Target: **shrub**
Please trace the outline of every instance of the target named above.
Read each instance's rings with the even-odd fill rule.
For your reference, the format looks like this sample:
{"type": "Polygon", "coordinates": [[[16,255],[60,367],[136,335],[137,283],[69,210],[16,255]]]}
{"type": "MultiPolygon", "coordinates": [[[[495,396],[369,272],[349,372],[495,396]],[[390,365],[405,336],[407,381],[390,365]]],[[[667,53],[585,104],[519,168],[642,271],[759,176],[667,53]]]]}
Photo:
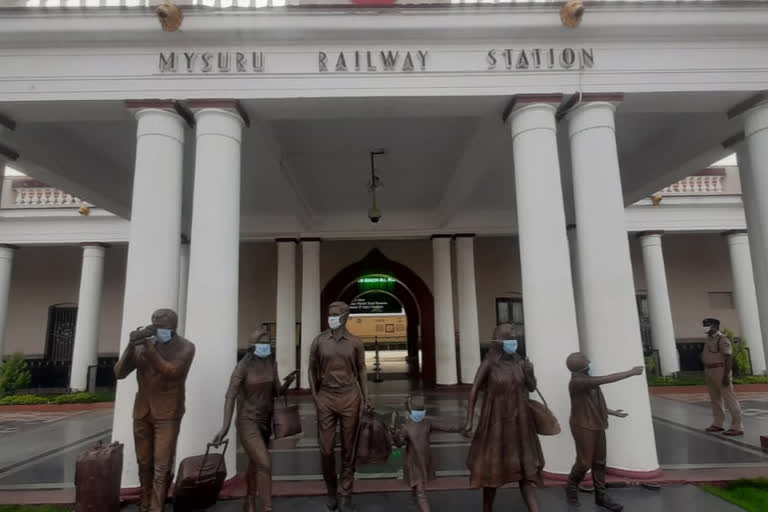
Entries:
{"type": "Polygon", "coordinates": [[[736,337],[734,332],[727,328],[722,329],[722,331],[732,342],[733,354],[732,354],[734,366],[733,371],[734,376],[744,376],[752,374],[752,370],[749,352],[747,348],[748,344],[746,339],[736,337]]]}
{"type": "Polygon", "coordinates": [[[114,393],[98,393],[100,394],[85,392],[80,392],[76,393],[59,395],[53,398],[52,403],[59,404],[90,403],[109,401],[114,401],[114,393]]]}
{"type": "Polygon", "coordinates": [[[33,395],[9,395],[0,399],[0,405],[32,405],[45,404],[49,402],[45,397],[33,395]]]}
{"type": "Polygon", "coordinates": [[[15,392],[16,390],[29,387],[31,383],[31,375],[26,366],[23,354],[19,353],[15,353],[6,361],[0,365],[0,395],[3,395],[15,392]]]}

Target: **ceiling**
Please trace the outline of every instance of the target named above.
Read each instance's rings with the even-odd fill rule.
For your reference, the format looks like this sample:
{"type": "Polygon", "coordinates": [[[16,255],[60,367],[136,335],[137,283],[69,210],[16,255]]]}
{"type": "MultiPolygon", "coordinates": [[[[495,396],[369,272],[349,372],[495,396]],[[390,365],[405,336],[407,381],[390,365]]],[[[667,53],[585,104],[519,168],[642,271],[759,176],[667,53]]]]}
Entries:
{"type": "MultiPolygon", "coordinates": [[[[508,128],[500,120],[509,97],[487,96],[483,97],[375,98],[276,100],[247,100],[242,104],[254,121],[244,134],[241,195],[243,237],[312,234],[320,236],[405,236],[409,233],[455,231],[493,225],[515,228],[514,171],[508,128]],[[365,216],[368,207],[369,151],[382,148],[386,153],[377,160],[376,168],[385,185],[377,195],[384,214],[381,224],[372,227],[365,216]]],[[[136,124],[121,102],[0,103],[0,113],[16,121],[17,129],[1,137],[23,156],[15,165],[32,176],[123,216],[130,216],[136,124]]],[[[699,93],[691,94],[628,94],[617,110],[616,127],[625,202],[631,203],[727,154],[719,143],[740,131],[741,119],[727,120],[726,111],[751,93],[699,93]]],[[[188,129],[185,150],[184,224],[189,227],[194,176],[194,130],[188,129]]],[[[559,124],[559,149],[567,211],[571,212],[570,164],[566,121],[559,124]]]]}

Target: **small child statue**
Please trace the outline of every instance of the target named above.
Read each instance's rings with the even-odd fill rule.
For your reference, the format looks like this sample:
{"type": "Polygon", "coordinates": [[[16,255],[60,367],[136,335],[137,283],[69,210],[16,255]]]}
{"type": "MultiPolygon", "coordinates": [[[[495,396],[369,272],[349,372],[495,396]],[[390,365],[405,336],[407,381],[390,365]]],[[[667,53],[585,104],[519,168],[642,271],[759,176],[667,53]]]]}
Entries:
{"type": "Polygon", "coordinates": [[[607,408],[600,386],[606,384],[612,383],[642,374],[643,366],[637,366],[628,371],[602,376],[591,376],[591,362],[584,353],[578,352],[567,356],[566,365],[572,375],[569,387],[571,402],[570,426],[576,447],[576,461],[570,473],[566,489],[566,497],[569,505],[578,505],[578,487],[591,467],[595,493],[595,500],[597,505],[613,512],[623,511],[623,506],[612,501],[606,494],[605,476],[606,460],[606,440],[605,431],[608,427],[608,415],[624,418],[629,415],[621,410],[611,410],[607,408]]]}
{"type": "Polygon", "coordinates": [[[431,462],[430,447],[430,435],[433,431],[457,433],[461,433],[463,429],[459,426],[453,426],[443,425],[426,418],[426,413],[424,397],[420,395],[412,395],[407,399],[406,404],[409,420],[398,427],[393,427],[393,444],[399,447],[406,446],[404,469],[404,478],[412,490],[415,504],[419,512],[431,512],[425,492],[426,484],[435,478],[435,472],[431,462]]]}

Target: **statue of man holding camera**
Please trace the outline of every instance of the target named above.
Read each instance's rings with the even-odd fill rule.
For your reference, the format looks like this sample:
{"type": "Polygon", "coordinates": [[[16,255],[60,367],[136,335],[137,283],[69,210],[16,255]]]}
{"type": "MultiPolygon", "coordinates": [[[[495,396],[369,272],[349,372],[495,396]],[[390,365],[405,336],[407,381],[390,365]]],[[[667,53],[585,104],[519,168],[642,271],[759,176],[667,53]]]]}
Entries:
{"type": "Polygon", "coordinates": [[[135,445],[141,490],[140,512],[163,512],[174,463],[176,445],[182,417],[185,411],[185,381],[195,354],[195,345],[177,334],[177,314],[171,309],[159,309],[152,314],[151,325],[131,331],[128,345],[114,368],[117,379],[124,379],[136,369],[138,387],[133,412],[135,445]]]}

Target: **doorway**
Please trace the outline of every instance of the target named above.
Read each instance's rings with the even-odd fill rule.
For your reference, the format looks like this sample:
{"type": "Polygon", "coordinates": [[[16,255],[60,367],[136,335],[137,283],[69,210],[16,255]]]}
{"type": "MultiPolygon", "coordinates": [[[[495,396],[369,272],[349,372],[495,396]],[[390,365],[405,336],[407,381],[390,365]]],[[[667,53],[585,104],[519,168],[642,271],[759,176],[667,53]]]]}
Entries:
{"type": "MultiPolygon", "coordinates": [[[[379,249],[374,249],[361,260],[344,268],[333,277],[325,287],[321,295],[321,305],[324,312],[333,301],[342,301],[351,305],[356,303],[356,315],[367,314],[382,320],[374,323],[382,326],[383,340],[388,333],[393,342],[398,336],[406,339],[399,345],[405,359],[403,367],[409,379],[419,379],[424,386],[434,386],[436,374],[434,346],[434,300],[431,292],[422,279],[408,267],[387,258],[379,249]],[[393,315],[390,322],[382,315],[386,309],[393,315]],[[397,324],[402,325],[402,331],[398,331],[397,324]],[[394,311],[399,305],[400,311],[394,311]],[[388,328],[394,332],[387,333],[388,328]]],[[[327,319],[323,317],[323,328],[327,328],[327,319]]],[[[366,348],[371,350],[371,343],[366,343],[366,348]]],[[[376,333],[372,342],[377,343],[376,333]]]]}

